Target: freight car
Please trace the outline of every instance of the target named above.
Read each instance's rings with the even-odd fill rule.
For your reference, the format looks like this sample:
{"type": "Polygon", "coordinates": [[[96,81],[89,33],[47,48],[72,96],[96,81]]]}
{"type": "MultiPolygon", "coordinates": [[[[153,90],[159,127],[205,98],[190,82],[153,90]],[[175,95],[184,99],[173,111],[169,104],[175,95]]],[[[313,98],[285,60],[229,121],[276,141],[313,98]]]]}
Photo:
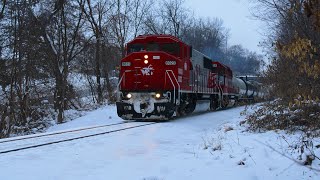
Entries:
{"type": "Polygon", "coordinates": [[[207,110],[213,110],[233,106],[240,100],[246,98],[250,98],[254,96],[252,92],[255,86],[244,79],[234,77],[231,69],[219,62],[211,60],[209,57],[201,53],[174,36],[168,35],[143,35],[135,38],[127,44],[126,56],[121,60],[120,75],[119,83],[117,87],[118,91],[118,99],[116,103],[118,116],[126,120],[137,119],[151,119],[164,120],[169,119],[175,116],[182,116],[194,112],[198,107],[207,110]]]}

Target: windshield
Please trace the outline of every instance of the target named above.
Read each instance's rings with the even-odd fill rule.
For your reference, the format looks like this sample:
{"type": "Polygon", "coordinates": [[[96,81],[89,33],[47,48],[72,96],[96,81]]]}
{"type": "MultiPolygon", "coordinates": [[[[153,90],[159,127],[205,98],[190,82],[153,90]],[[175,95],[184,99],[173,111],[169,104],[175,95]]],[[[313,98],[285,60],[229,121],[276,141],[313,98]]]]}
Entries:
{"type": "Polygon", "coordinates": [[[153,43],[148,43],[146,46],[146,50],[149,51],[159,51],[159,44],[153,43]]]}
{"type": "Polygon", "coordinates": [[[178,56],[179,56],[179,45],[176,43],[168,43],[164,44],[161,44],[161,50],[173,55],[178,56]]]}
{"type": "Polygon", "coordinates": [[[144,45],[142,44],[132,44],[128,45],[128,54],[129,54],[133,52],[138,52],[143,50],[144,49],[144,45]]]}
{"type": "Polygon", "coordinates": [[[159,44],[155,43],[149,43],[147,44],[132,44],[128,45],[128,54],[135,52],[144,51],[164,51],[170,54],[175,56],[179,56],[180,55],[180,51],[179,44],[177,43],[163,43],[159,44]]]}

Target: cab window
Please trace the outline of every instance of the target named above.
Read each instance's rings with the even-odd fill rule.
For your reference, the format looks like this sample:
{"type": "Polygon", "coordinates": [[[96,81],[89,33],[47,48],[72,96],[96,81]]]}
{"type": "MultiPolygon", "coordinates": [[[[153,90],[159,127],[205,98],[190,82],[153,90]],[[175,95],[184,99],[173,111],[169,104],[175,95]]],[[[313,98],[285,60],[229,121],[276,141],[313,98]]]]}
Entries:
{"type": "Polygon", "coordinates": [[[143,44],[131,44],[129,45],[128,46],[128,55],[130,53],[142,51],[144,48],[143,44]]]}
{"type": "Polygon", "coordinates": [[[166,44],[161,44],[161,50],[166,52],[175,56],[179,56],[180,54],[178,53],[180,53],[179,49],[179,45],[176,43],[164,43],[166,44]]]}
{"type": "Polygon", "coordinates": [[[159,51],[159,44],[151,43],[150,43],[146,45],[146,50],[149,51],[159,51]]]}
{"type": "Polygon", "coordinates": [[[172,55],[176,56],[180,56],[179,44],[175,43],[166,43],[162,44],[154,43],[148,43],[146,44],[132,44],[128,45],[128,54],[135,52],[144,51],[142,50],[149,51],[164,51],[172,55]]]}

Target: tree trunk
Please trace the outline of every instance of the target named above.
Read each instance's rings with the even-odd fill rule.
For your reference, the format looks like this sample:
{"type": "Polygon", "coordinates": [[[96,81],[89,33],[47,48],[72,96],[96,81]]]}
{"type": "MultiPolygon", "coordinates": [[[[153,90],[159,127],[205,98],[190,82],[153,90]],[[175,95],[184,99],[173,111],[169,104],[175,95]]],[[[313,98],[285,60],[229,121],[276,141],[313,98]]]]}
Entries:
{"type": "Polygon", "coordinates": [[[8,108],[7,106],[3,106],[3,108],[0,108],[0,109],[2,112],[0,120],[0,139],[3,138],[7,138],[9,134],[8,133],[8,116],[7,112],[8,108]]]}
{"type": "Polygon", "coordinates": [[[63,81],[65,81],[62,74],[60,73],[56,75],[55,97],[55,105],[54,107],[55,109],[58,113],[57,122],[58,124],[62,123],[64,119],[65,102],[65,87],[68,85],[63,81]]]}
{"type": "MultiPolygon", "coordinates": [[[[99,35],[97,36],[96,37],[97,40],[96,45],[96,57],[95,55],[96,63],[96,70],[97,86],[97,90],[98,98],[97,100],[100,105],[103,101],[103,96],[101,82],[101,63],[100,65],[101,59],[101,42],[100,38],[101,36],[99,35]]],[[[96,34],[100,34],[98,31],[96,34]]]]}

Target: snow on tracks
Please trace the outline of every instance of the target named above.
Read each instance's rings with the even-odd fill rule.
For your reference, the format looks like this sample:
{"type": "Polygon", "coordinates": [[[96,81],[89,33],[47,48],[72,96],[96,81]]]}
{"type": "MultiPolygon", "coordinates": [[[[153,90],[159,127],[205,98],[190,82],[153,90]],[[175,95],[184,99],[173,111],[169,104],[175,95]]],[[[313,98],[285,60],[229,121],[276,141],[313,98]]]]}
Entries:
{"type": "Polygon", "coordinates": [[[46,133],[38,135],[31,135],[23,137],[6,139],[0,141],[1,146],[0,149],[0,154],[3,154],[18,151],[54,144],[71,141],[96,136],[122,131],[126,130],[155,124],[155,122],[146,123],[138,122],[123,122],[119,123],[104,125],[90,127],[77,129],[62,131],[51,133],[46,133]]]}

